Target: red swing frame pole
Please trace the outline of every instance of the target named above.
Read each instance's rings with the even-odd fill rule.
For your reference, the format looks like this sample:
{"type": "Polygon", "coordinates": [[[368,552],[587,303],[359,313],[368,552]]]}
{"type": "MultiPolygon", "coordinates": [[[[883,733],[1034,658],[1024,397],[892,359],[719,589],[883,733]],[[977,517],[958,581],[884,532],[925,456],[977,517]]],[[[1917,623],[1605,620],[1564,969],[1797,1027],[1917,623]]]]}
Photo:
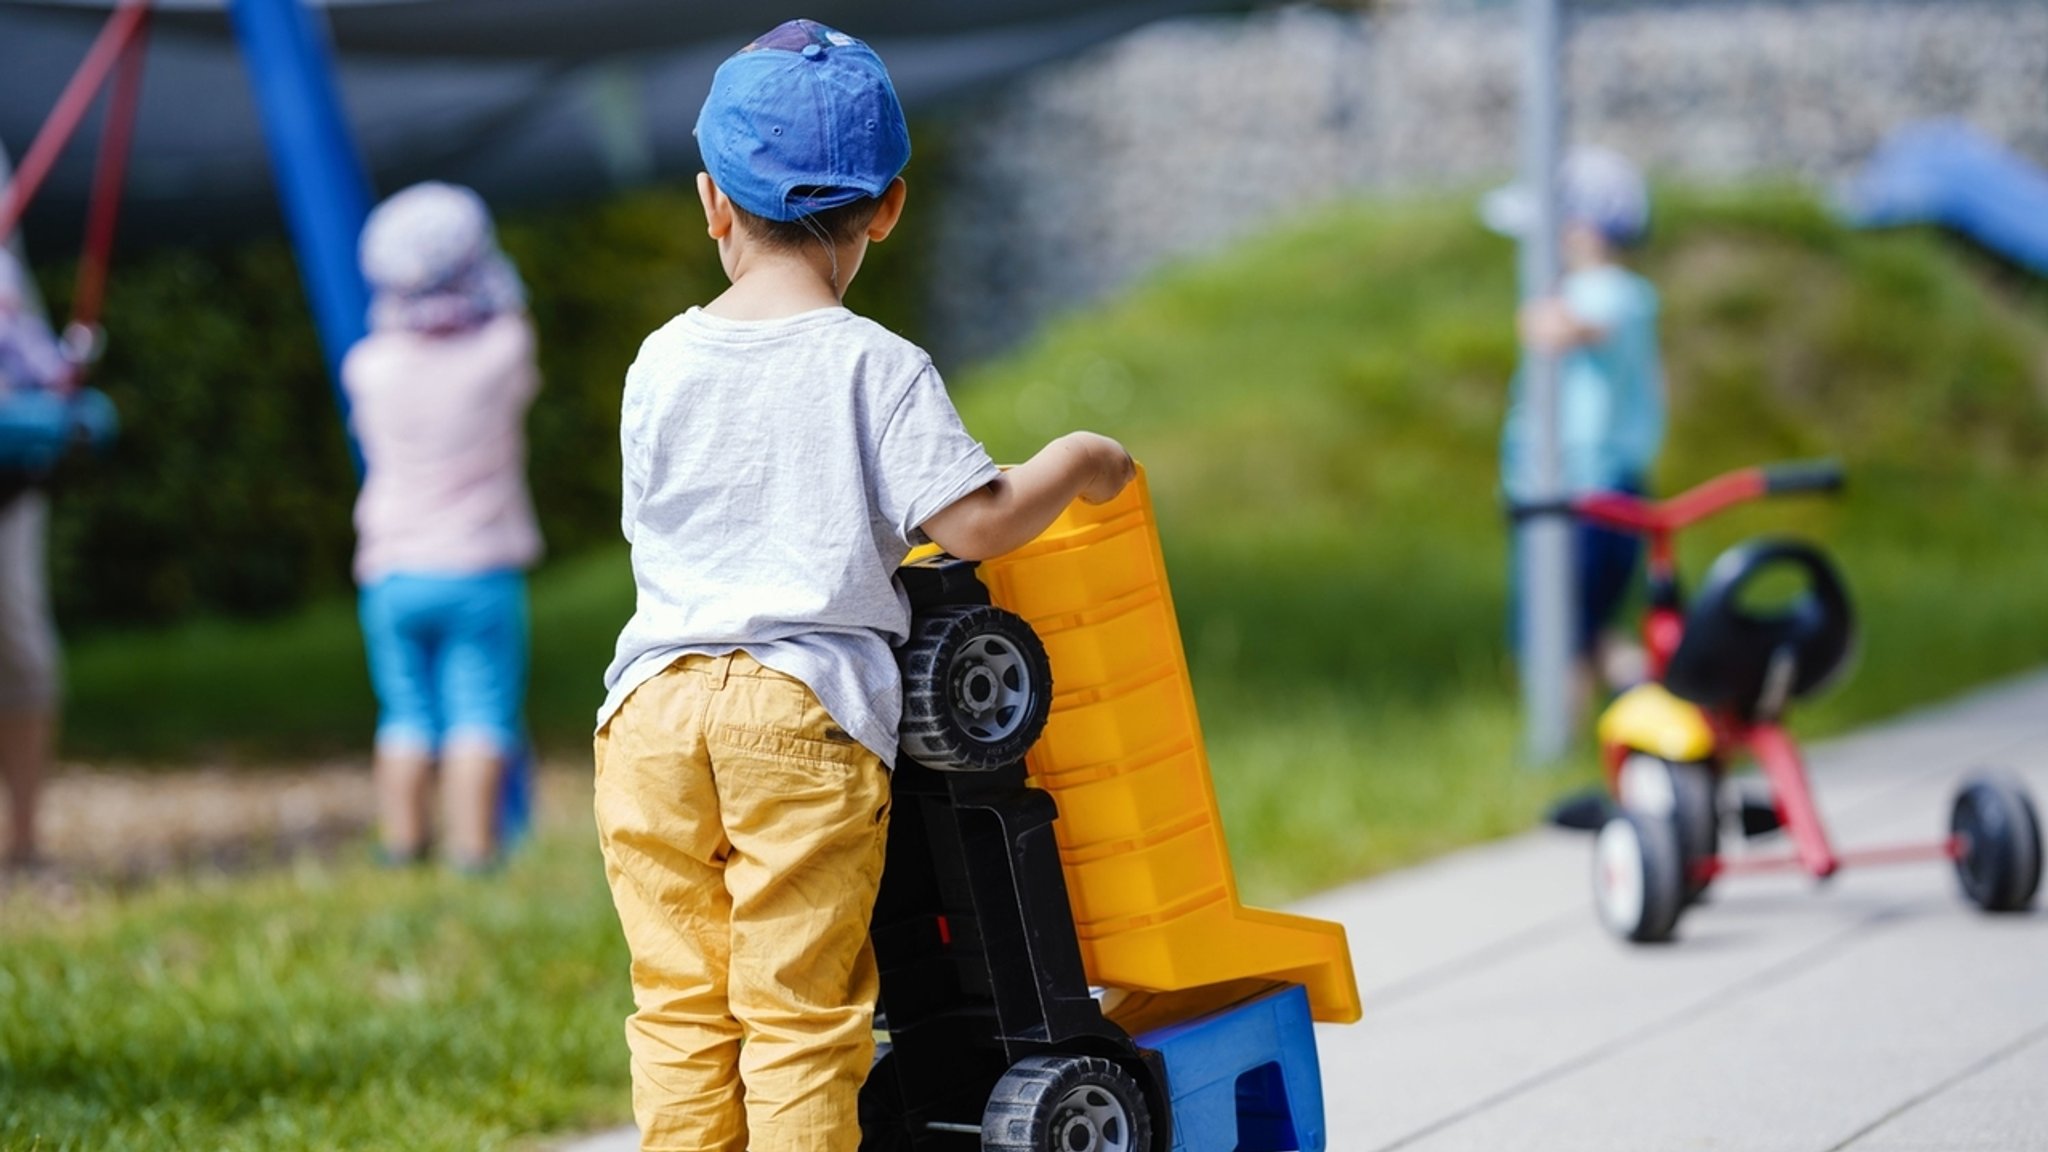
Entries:
{"type": "Polygon", "coordinates": [[[112,255],[128,161],[140,107],[141,88],[145,72],[149,9],[145,3],[134,6],[139,13],[133,34],[123,44],[119,73],[115,80],[101,141],[84,246],[74,296],[72,325],[96,337],[112,255]]]}
{"type": "Polygon", "coordinates": [[[52,112],[19,165],[0,202],[0,244],[10,240],[24,212],[87,113],[93,101],[147,23],[149,10],[146,0],[139,0],[118,7],[91,47],[83,63],[66,86],[52,112]]]}

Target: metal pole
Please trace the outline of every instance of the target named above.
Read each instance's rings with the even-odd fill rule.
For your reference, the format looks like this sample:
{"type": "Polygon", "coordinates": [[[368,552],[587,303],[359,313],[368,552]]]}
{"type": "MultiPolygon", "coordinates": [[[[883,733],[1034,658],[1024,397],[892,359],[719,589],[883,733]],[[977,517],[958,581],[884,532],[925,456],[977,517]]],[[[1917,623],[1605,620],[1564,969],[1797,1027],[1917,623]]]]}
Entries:
{"type": "Polygon", "coordinates": [[[10,178],[0,199],[0,239],[11,235],[59,156],[83,120],[110,75],[119,66],[131,43],[146,26],[150,10],[142,4],[131,3],[120,6],[93,42],[84,61],[59,96],[58,102],[22,159],[20,170],[10,178]]]}
{"type": "MultiPolygon", "coordinates": [[[[1571,525],[1563,516],[1545,515],[1521,520],[1520,541],[1522,610],[1520,620],[1521,680],[1525,720],[1524,757],[1532,763],[1547,764],[1562,758],[1572,737],[1571,692],[1575,608],[1570,561],[1571,525]]],[[[1560,281],[1557,178],[1561,118],[1559,0],[1522,0],[1525,46],[1521,136],[1521,181],[1534,195],[1535,218],[1520,248],[1520,289],[1524,302],[1554,293],[1560,281]]],[[[1559,433],[1558,365],[1555,357],[1524,348],[1526,408],[1533,421],[1534,501],[1542,505],[1566,496],[1559,433]]]]}
{"type": "Polygon", "coordinates": [[[334,392],[346,426],[348,403],[340,387],[339,368],[348,349],[365,334],[369,293],[358,266],[357,241],[372,202],[371,183],[351,135],[340,100],[325,28],[300,0],[231,0],[230,12],[250,78],[304,282],[310,298],[334,392]]]}

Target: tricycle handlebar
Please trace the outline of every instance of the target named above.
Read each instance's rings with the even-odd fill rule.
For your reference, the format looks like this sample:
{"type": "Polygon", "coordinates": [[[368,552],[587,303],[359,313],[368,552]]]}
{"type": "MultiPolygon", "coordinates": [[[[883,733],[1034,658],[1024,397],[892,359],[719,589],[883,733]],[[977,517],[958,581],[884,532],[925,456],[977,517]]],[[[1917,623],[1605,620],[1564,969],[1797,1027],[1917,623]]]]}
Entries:
{"type": "Polygon", "coordinates": [[[1845,484],[1845,473],[1839,461],[1828,459],[1824,460],[1782,463],[1766,466],[1764,472],[1767,494],[1773,495],[1806,492],[1819,492],[1832,493],[1841,491],[1845,484]]]}
{"type": "Polygon", "coordinates": [[[1809,492],[1838,492],[1846,482],[1840,462],[1826,460],[1786,463],[1742,469],[1718,476],[1664,501],[1654,502],[1622,492],[1594,492],[1565,501],[1520,503],[1511,508],[1515,519],[1566,513],[1613,530],[1643,534],[1669,533],[1737,505],[1767,496],[1809,492]]]}

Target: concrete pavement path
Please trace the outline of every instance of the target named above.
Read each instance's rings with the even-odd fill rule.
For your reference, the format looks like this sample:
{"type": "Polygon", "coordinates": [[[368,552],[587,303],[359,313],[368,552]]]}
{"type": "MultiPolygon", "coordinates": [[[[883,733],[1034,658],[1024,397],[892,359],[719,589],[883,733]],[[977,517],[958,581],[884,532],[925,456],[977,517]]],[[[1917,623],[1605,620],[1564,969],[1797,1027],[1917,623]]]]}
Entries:
{"type": "MultiPolygon", "coordinates": [[[[1762,1150],[2048,1149],[2048,916],[1985,917],[1961,899],[1950,867],[1924,864],[1845,872],[1821,887],[1802,877],[1729,878],[1682,921],[1674,945],[1630,948],[1608,938],[1591,916],[1589,838],[1546,830],[1308,900],[1302,910],[1346,923],[1361,981],[1367,1019],[1320,1035],[1333,1148],[1348,1152],[1484,1150],[1762,1150]]],[[[1811,751],[1818,800],[1839,846],[1943,835],[1954,784],[1976,765],[2004,766],[2048,799],[2048,677],[2036,677],[1834,741],[1811,751]]]]}
{"type": "MultiPolygon", "coordinates": [[[[1674,945],[1629,948],[1597,927],[1590,905],[1590,837],[1541,830],[1321,895],[1297,909],[1346,924],[1367,1012],[1360,1025],[1318,1029],[1332,1152],[1644,1152],[1739,1149],[1749,1152],[2023,1152],[2048,1149],[2048,912],[1989,918],[1962,901],[1950,866],[1927,863],[1845,872],[1823,886],[1797,876],[1728,878],[1682,920],[1674,945]]],[[[1942,836],[1955,783],[1976,766],[1999,766],[2025,779],[2039,804],[2048,798],[2048,675],[2025,679],[1810,749],[1819,803],[1839,847],[1942,836]]],[[[636,1145],[629,1130],[575,1144],[573,1152],[621,1152],[636,1145]]]]}

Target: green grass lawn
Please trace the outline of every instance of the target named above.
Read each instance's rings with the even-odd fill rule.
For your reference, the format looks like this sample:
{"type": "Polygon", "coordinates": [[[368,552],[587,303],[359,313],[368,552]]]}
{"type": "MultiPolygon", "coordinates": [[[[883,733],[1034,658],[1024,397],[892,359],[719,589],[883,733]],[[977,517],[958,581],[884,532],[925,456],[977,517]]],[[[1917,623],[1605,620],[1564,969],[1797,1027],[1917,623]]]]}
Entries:
{"type": "MultiPolygon", "coordinates": [[[[1544,774],[1515,764],[1517,714],[1505,642],[1505,540],[1494,496],[1495,443],[1513,348],[1511,249],[1473,224],[1466,205],[1351,205],[1160,276],[1124,300],[1070,317],[1020,353],[955,380],[967,423],[1008,459],[1075,425],[1120,435],[1149,466],[1224,817],[1246,895],[1268,903],[1523,827],[1591,761],[1544,774]]],[[[623,1117],[623,965],[584,820],[568,818],[496,886],[321,869],[105,902],[54,925],[15,916],[0,961],[0,1147],[264,1148],[372,1146],[419,1119],[417,1147],[485,1147],[511,1133],[623,1117]]],[[[1839,729],[2048,659],[2048,298],[1929,233],[1844,234],[1797,194],[1668,195],[1644,266],[1663,289],[1674,433],[1658,482],[1667,492],[1730,467],[1786,457],[1840,456],[1854,479],[1843,500],[1800,499],[1741,512],[1689,544],[1690,572],[1732,539],[1764,531],[1816,535],[1839,555],[1866,624],[1860,665],[1843,689],[1794,718],[1807,734],[1839,729]]],[[[337,604],[268,626],[199,625],[161,634],[97,637],[72,653],[69,750],[92,757],[260,759],[365,744],[372,714],[349,607],[337,604]]],[[[619,551],[557,562],[535,580],[534,726],[560,756],[580,755],[610,641],[632,602],[619,551]]]]}
{"type": "Polygon", "coordinates": [[[459,1152],[519,1146],[532,1131],[589,1129],[625,1116],[623,1036],[625,953],[592,846],[579,836],[543,837],[496,880],[479,881],[431,871],[394,873],[355,864],[165,889],[120,901],[95,900],[73,914],[0,899],[0,1148],[11,1150],[163,1150],[408,1149],[459,1152]]]}
{"type": "MultiPolygon", "coordinates": [[[[198,760],[258,764],[352,751],[367,755],[375,714],[353,602],[336,601],[273,622],[205,620],[158,632],[102,634],[90,637],[68,653],[65,754],[75,758],[116,760],[172,768],[198,760]]],[[[631,611],[633,591],[622,546],[550,564],[534,578],[530,591],[533,640],[529,716],[550,752],[584,755],[616,633],[631,611]]]]}

